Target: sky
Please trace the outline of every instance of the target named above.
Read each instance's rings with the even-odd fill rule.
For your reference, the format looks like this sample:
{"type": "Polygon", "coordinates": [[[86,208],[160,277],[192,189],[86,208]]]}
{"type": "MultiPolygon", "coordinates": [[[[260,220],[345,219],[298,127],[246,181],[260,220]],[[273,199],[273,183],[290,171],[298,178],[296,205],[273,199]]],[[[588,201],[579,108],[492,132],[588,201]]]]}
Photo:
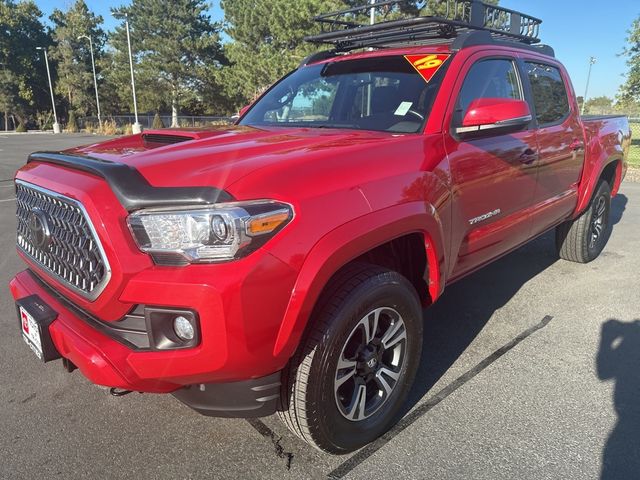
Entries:
{"type": "MultiPolygon", "coordinates": [[[[555,49],[557,58],[564,63],[572,79],[577,95],[584,95],[589,67],[589,57],[594,56],[598,62],[593,66],[588,96],[590,98],[605,95],[613,98],[624,80],[623,76],[626,71],[625,59],[619,56],[625,44],[625,38],[633,20],[640,15],[640,0],[615,0],[610,4],[616,7],[605,8],[606,3],[601,0],[518,0],[500,0],[502,6],[527,13],[543,20],[540,36],[544,44],[550,45],[555,49]]],[[[128,4],[128,0],[85,0],[90,9],[104,17],[106,30],[115,28],[117,21],[110,14],[110,8],[128,4]]],[[[35,0],[47,18],[54,8],[65,9],[74,0],[35,0]]],[[[210,14],[213,20],[221,20],[223,15],[218,1],[211,2],[210,14]]]]}

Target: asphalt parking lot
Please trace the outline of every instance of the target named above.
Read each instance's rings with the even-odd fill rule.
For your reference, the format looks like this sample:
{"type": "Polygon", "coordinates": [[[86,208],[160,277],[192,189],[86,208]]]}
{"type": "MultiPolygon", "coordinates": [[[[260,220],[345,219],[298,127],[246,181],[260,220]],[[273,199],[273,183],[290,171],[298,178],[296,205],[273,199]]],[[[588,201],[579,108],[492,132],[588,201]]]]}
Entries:
{"type": "Polygon", "coordinates": [[[342,478],[525,479],[640,479],[640,184],[626,183],[613,203],[614,230],[602,256],[591,264],[579,265],[557,260],[551,235],[545,235],[481,271],[451,286],[435,306],[425,312],[424,357],[404,420],[380,440],[353,455],[338,457],[318,453],[295,438],[274,416],[256,421],[204,418],[168,396],[132,394],[118,399],[85,380],[79,372],[66,373],[59,362],[42,365],[20,338],[14,304],[6,286],[13,274],[23,268],[14,251],[15,229],[12,175],[33,150],[55,150],[99,140],[96,136],[0,135],[0,441],[0,479],[54,478],[342,478]]]}

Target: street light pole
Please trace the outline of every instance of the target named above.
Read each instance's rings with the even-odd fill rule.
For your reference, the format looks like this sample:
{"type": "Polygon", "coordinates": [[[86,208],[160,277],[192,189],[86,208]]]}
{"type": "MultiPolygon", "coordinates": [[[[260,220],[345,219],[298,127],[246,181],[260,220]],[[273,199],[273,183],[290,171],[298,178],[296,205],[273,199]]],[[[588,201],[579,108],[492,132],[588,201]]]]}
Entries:
{"type": "MultiPolygon", "coordinates": [[[[8,132],[8,115],[7,106],[5,106],[4,113],[4,120],[5,132],[8,132]]],[[[3,62],[4,63],[0,63],[3,67],[3,71],[5,77],[6,75],[6,68],[7,64],[3,62]]],[[[2,80],[6,82],[6,78],[2,80]]]]}
{"type": "MultiPolygon", "coordinates": [[[[371,114],[372,94],[372,85],[368,84],[366,88],[367,100],[366,109],[363,109],[367,116],[371,114]]],[[[370,25],[375,25],[375,5],[378,0],[370,0],[370,6],[371,4],[370,13],[370,25]]],[[[372,50],[371,48],[368,50],[372,50]]]]}
{"type": "Polygon", "coordinates": [[[59,123],[58,123],[54,96],[48,60],[47,50],[43,47],[36,47],[36,50],[42,50],[44,53],[45,60],[48,79],[50,90],[53,112],[54,117],[53,130],[54,134],[58,134],[61,132],[59,123]]]}
{"type": "Polygon", "coordinates": [[[584,115],[588,92],[591,74],[593,65],[597,62],[597,61],[596,57],[591,56],[589,60],[589,67],[587,80],[586,84],[585,93],[583,98],[583,102],[581,110],[581,115],[584,115]]]}
{"type": "Polygon", "coordinates": [[[130,34],[129,24],[128,19],[128,14],[117,14],[117,13],[113,15],[116,18],[120,18],[124,17],[127,37],[128,49],[130,66],[131,80],[133,99],[134,108],[135,122],[132,126],[132,133],[136,134],[141,133],[142,129],[138,119],[137,103],[136,94],[134,73],[132,51],[131,47],[130,34]]]}
{"type": "Polygon", "coordinates": [[[102,129],[102,123],[100,107],[98,91],[97,79],[95,65],[93,50],[92,40],[90,36],[84,35],[78,36],[78,40],[85,38],[89,40],[90,46],[90,50],[92,66],[94,83],[96,101],[97,111],[97,115],[100,128],[102,129]]]}

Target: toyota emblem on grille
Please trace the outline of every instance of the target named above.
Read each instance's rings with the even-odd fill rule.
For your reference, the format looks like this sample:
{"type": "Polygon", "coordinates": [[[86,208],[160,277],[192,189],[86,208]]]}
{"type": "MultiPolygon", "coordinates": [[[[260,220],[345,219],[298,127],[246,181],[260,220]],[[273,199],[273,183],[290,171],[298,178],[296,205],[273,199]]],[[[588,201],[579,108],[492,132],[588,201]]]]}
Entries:
{"type": "Polygon", "coordinates": [[[49,225],[48,215],[42,210],[38,208],[33,208],[29,214],[28,219],[28,226],[33,246],[41,250],[45,249],[51,243],[51,233],[49,225]]]}

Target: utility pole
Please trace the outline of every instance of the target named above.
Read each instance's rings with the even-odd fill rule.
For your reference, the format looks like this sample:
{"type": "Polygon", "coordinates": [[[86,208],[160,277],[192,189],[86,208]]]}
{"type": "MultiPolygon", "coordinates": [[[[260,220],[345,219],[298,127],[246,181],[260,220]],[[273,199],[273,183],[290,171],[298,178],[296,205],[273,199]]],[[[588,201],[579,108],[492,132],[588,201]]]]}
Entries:
{"type": "Polygon", "coordinates": [[[97,111],[97,115],[100,128],[102,130],[102,123],[98,91],[97,79],[95,65],[93,50],[92,40],[90,36],[84,35],[78,36],[78,40],[85,38],[89,40],[92,66],[94,83],[97,111]]]}
{"type": "Polygon", "coordinates": [[[48,79],[50,90],[52,105],[53,113],[54,117],[53,130],[54,134],[58,134],[61,132],[57,117],[54,95],[51,78],[48,60],[47,52],[46,48],[42,47],[36,47],[36,50],[42,50],[44,53],[45,60],[48,79]]]}
{"type": "Polygon", "coordinates": [[[596,57],[591,56],[589,60],[589,66],[587,79],[584,97],[583,98],[583,102],[581,110],[581,115],[584,115],[586,103],[587,103],[587,99],[590,80],[593,65],[597,62],[597,61],[596,57]]]}
{"type": "Polygon", "coordinates": [[[131,47],[130,32],[129,24],[128,19],[128,14],[114,14],[114,17],[119,19],[124,18],[126,30],[129,56],[131,79],[132,91],[134,108],[135,122],[132,126],[132,133],[137,134],[141,133],[142,129],[140,124],[138,120],[138,115],[136,94],[134,73],[132,51],[131,47]]]}
{"type": "Polygon", "coordinates": [[[372,7],[370,10],[370,24],[373,25],[375,24],[375,7],[372,6],[375,5],[376,1],[377,0],[371,0],[370,4],[371,2],[372,7]]]}

